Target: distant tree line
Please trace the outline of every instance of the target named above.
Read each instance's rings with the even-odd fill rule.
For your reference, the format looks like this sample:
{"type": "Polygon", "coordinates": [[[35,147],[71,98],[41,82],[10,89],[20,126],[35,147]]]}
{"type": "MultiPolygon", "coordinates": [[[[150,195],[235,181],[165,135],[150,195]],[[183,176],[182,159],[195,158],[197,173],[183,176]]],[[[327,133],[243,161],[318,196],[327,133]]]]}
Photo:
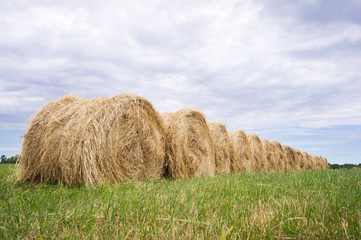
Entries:
{"type": "Polygon", "coordinates": [[[6,155],[1,155],[0,160],[0,164],[15,164],[17,162],[19,158],[19,154],[15,154],[17,155],[7,158],[6,155]]]}
{"type": "Polygon", "coordinates": [[[348,164],[348,163],[340,165],[341,164],[331,164],[329,163],[330,170],[331,169],[349,169],[354,168],[356,167],[361,168],[361,163],[357,165],[358,164],[348,164]]]}

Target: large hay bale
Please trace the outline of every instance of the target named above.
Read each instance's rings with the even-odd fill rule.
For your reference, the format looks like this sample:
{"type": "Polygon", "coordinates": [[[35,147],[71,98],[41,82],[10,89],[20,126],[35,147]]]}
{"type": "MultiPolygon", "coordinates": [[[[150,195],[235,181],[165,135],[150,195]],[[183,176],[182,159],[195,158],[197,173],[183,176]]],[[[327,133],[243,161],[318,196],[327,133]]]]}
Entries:
{"type": "Polygon", "coordinates": [[[262,146],[262,143],[259,137],[254,133],[246,134],[249,141],[252,154],[252,160],[255,165],[254,169],[257,171],[266,172],[270,171],[269,170],[269,167],[267,161],[266,155],[264,150],[262,146]]]}
{"type": "Polygon", "coordinates": [[[264,150],[267,160],[268,170],[271,171],[275,171],[275,172],[279,171],[279,165],[278,161],[280,161],[275,157],[277,157],[275,153],[275,147],[270,141],[266,140],[262,140],[262,146],[264,150]]]}
{"type": "Polygon", "coordinates": [[[231,148],[230,139],[225,125],[219,122],[210,122],[212,123],[208,123],[208,125],[212,139],[214,144],[215,156],[215,169],[216,173],[221,174],[223,174],[230,173],[231,167],[231,148]]]}
{"type": "Polygon", "coordinates": [[[204,176],[212,176],[215,172],[215,165],[214,146],[205,117],[202,113],[196,110],[187,108],[185,108],[173,113],[165,113],[161,114],[166,128],[166,142],[165,171],[165,175],[172,178],[180,178],[184,177],[188,178],[204,176]]]}
{"type": "Polygon", "coordinates": [[[277,168],[279,172],[285,171],[285,162],[286,160],[284,152],[282,146],[279,142],[275,141],[273,141],[271,142],[274,147],[274,152],[276,160],[277,160],[278,166],[277,168]]]}
{"type": "Polygon", "coordinates": [[[231,171],[237,173],[243,171],[249,172],[253,171],[253,167],[254,167],[252,159],[252,154],[249,141],[248,140],[247,135],[241,130],[237,130],[235,131],[230,131],[228,132],[230,139],[232,148],[231,157],[231,171]]]}
{"type": "Polygon", "coordinates": [[[117,183],[127,178],[136,179],[161,178],[164,162],[165,133],[161,119],[150,103],[143,98],[134,95],[122,94],[111,97],[92,99],[82,99],[68,96],[45,105],[33,118],[28,129],[25,134],[20,162],[18,168],[18,181],[48,182],[60,182],[73,185],[98,185],[106,182],[117,183]]]}

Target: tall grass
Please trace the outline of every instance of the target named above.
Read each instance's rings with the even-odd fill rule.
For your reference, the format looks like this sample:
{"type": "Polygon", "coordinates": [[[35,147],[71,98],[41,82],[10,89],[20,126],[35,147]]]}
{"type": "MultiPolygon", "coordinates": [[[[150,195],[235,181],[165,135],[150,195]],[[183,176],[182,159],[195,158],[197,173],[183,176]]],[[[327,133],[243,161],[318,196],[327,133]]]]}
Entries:
{"type": "Polygon", "coordinates": [[[154,180],[143,182],[130,181],[123,184],[90,188],[81,187],[77,188],[60,185],[42,185],[27,184],[15,185],[4,177],[9,173],[9,169],[0,166],[0,239],[51,238],[109,239],[114,238],[147,239],[280,239],[361,239],[361,169],[288,172],[284,173],[222,175],[211,178],[201,178],[189,180],[154,180]]]}

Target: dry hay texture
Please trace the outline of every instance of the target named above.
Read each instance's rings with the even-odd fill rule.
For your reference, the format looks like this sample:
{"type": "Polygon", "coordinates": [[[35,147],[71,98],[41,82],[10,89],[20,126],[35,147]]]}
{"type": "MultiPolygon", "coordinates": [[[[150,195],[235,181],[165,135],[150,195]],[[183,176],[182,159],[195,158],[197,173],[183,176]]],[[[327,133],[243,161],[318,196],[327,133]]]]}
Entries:
{"type": "Polygon", "coordinates": [[[254,133],[248,133],[247,136],[249,141],[252,154],[252,160],[254,165],[255,163],[255,168],[254,168],[256,171],[267,172],[269,171],[269,167],[266,155],[264,150],[262,146],[262,143],[259,137],[254,133]]]}
{"type": "Polygon", "coordinates": [[[214,144],[215,156],[215,169],[216,173],[221,174],[225,174],[230,173],[231,165],[231,150],[230,139],[225,125],[219,122],[210,122],[212,123],[208,123],[209,130],[214,144]]]}
{"type": "Polygon", "coordinates": [[[232,151],[231,152],[231,171],[237,173],[242,171],[251,172],[255,166],[255,165],[251,164],[253,163],[252,158],[252,153],[248,139],[246,134],[241,130],[238,130],[234,131],[229,131],[229,134],[228,132],[230,138],[232,151]]]}
{"type": "Polygon", "coordinates": [[[275,147],[270,141],[266,140],[262,140],[262,146],[265,152],[266,157],[269,171],[276,171],[274,172],[280,171],[279,168],[279,161],[281,161],[277,158],[278,156],[279,155],[275,153],[275,147]]]}
{"type": "Polygon", "coordinates": [[[174,113],[161,113],[166,129],[166,141],[165,172],[165,176],[173,178],[188,178],[204,176],[212,176],[215,172],[215,159],[214,146],[206,120],[203,114],[195,109],[184,108],[174,113]]]}
{"type": "Polygon", "coordinates": [[[277,167],[278,171],[285,171],[285,162],[286,160],[284,152],[281,144],[280,143],[276,141],[272,141],[271,144],[273,145],[274,149],[274,154],[277,161],[276,161],[278,165],[277,167]]]}
{"type": "Polygon", "coordinates": [[[50,182],[60,182],[73,185],[98,185],[106,182],[116,183],[128,178],[141,180],[149,178],[161,178],[164,162],[165,131],[160,117],[151,104],[143,98],[134,95],[122,94],[111,97],[92,99],[85,99],[67,96],[47,104],[34,116],[24,136],[21,157],[17,173],[19,181],[50,182]]]}

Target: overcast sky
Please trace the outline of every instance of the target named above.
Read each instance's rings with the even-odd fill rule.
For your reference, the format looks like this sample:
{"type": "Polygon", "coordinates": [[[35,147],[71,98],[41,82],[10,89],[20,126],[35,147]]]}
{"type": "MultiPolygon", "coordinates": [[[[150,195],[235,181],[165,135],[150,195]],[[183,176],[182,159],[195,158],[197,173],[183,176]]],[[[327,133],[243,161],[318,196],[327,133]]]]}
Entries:
{"type": "Polygon", "coordinates": [[[120,93],[134,93],[149,99],[159,112],[175,111],[183,107],[193,107],[205,113],[208,120],[224,122],[230,130],[243,129],[246,133],[255,132],[263,139],[275,140],[310,153],[327,157],[330,163],[361,163],[361,0],[247,0],[235,1],[231,0],[213,1],[208,0],[176,1],[30,1],[9,1],[0,2],[0,154],[13,155],[21,150],[21,137],[33,115],[46,103],[67,94],[90,98],[114,95],[120,93]]]}

